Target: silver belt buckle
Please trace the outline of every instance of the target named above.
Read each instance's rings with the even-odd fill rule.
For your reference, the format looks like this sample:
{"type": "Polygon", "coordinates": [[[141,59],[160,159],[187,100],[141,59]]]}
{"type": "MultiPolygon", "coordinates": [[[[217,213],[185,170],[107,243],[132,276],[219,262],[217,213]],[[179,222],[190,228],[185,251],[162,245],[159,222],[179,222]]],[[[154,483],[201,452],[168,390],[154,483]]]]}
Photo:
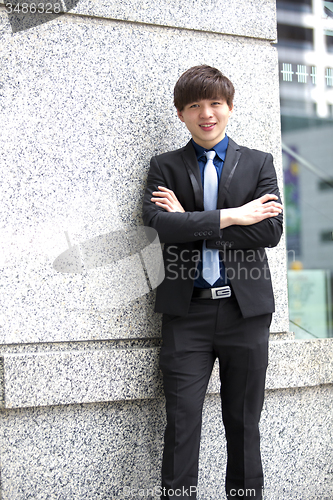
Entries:
{"type": "Polygon", "coordinates": [[[212,299],[214,299],[227,298],[231,296],[231,290],[230,286],[225,286],[221,287],[211,288],[212,299]]]}

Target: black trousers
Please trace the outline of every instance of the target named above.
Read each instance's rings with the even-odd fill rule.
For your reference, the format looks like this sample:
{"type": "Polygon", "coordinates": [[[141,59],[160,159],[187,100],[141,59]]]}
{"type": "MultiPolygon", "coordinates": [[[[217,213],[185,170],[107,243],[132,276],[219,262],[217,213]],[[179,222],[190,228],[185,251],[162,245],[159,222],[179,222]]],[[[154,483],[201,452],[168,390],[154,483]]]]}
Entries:
{"type": "Polygon", "coordinates": [[[243,319],[236,299],[233,297],[218,300],[202,299],[192,299],[190,310],[187,316],[183,317],[167,315],[163,316],[162,332],[163,342],[160,357],[160,366],[163,373],[164,389],[166,400],[167,420],[162,469],[162,498],[174,499],[197,498],[198,463],[202,417],[202,409],[207,387],[215,359],[219,359],[220,369],[222,414],[227,442],[227,452],[228,456],[225,487],[228,499],[243,499],[262,500],[263,476],[260,451],[260,439],[258,426],[264,398],[265,379],[268,360],[268,342],[271,314],[243,319]]]}

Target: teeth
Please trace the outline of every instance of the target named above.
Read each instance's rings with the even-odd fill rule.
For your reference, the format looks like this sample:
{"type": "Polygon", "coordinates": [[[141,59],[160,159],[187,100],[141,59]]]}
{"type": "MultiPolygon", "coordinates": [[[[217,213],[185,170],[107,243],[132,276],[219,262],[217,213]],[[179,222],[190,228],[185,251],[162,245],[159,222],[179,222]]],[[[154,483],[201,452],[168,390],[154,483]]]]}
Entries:
{"type": "Polygon", "coordinates": [[[208,124],[210,125],[201,125],[201,127],[207,128],[213,126],[213,124],[208,124]]]}

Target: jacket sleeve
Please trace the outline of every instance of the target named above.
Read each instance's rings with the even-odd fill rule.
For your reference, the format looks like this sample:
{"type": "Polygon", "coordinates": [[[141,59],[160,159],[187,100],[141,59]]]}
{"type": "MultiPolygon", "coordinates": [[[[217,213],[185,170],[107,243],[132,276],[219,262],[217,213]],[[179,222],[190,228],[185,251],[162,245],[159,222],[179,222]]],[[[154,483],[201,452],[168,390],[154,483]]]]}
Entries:
{"type": "MultiPolygon", "coordinates": [[[[219,238],[210,238],[207,242],[207,248],[219,248],[223,247],[227,249],[252,249],[264,247],[273,247],[277,245],[281,237],[283,229],[283,217],[282,213],[277,216],[269,218],[255,224],[246,226],[240,225],[233,225],[221,230],[219,238]]],[[[281,203],[280,195],[277,183],[276,173],[273,164],[273,158],[271,154],[267,154],[263,163],[255,191],[252,199],[257,199],[266,194],[274,194],[278,197],[277,201],[281,203]]]]}
{"type": "MultiPolygon", "coordinates": [[[[156,230],[162,243],[182,243],[207,239],[207,248],[228,249],[251,249],[276,246],[281,238],[283,223],[283,218],[281,214],[252,225],[245,226],[235,225],[220,230],[220,210],[206,211],[197,211],[181,213],[169,213],[151,201],[152,192],[158,190],[158,186],[164,186],[173,190],[172,180],[167,181],[159,165],[157,157],[152,157],[143,204],[143,220],[145,225],[152,227],[156,230]]],[[[281,202],[272,155],[266,154],[252,199],[256,199],[268,193],[277,194],[279,203],[281,202]]],[[[239,205],[233,203],[233,199],[229,199],[230,207],[239,206],[252,200],[242,200],[239,205]]]]}
{"type": "Polygon", "coordinates": [[[164,186],[170,189],[174,188],[165,178],[161,170],[156,157],[153,157],[150,164],[150,169],[148,175],[146,191],[144,195],[143,210],[143,220],[145,225],[153,228],[158,232],[161,243],[184,243],[192,241],[203,240],[209,238],[215,239],[220,237],[220,210],[215,210],[206,212],[202,211],[187,212],[182,213],[176,212],[175,213],[166,211],[151,201],[152,192],[158,190],[158,186],[164,186]]]}

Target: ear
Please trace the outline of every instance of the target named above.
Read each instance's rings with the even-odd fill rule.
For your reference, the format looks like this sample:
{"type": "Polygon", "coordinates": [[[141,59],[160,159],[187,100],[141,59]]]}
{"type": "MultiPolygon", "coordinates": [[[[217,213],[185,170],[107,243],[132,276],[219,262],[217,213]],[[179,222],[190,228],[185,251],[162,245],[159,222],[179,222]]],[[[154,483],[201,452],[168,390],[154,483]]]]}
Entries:
{"type": "Polygon", "coordinates": [[[183,115],[181,111],[177,109],[177,115],[179,119],[180,119],[183,123],[184,121],[183,115]]]}
{"type": "Polygon", "coordinates": [[[233,102],[230,108],[229,106],[229,118],[231,116],[234,108],[233,102]]]}

